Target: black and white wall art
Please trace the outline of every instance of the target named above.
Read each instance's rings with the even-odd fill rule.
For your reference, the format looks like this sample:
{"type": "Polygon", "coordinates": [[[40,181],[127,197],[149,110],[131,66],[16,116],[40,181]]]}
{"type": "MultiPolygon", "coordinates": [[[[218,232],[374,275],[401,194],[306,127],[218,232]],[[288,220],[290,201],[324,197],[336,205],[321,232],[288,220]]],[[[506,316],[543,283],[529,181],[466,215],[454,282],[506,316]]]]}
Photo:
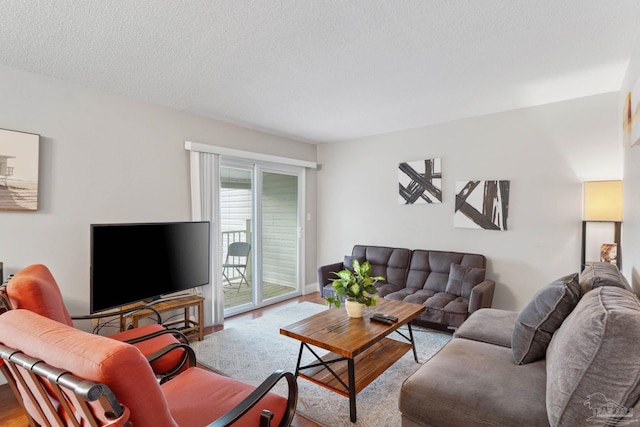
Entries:
{"type": "Polygon", "coordinates": [[[488,181],[458,181],[456,184],[456,198],[454,218],[454,226],[461,228],[470,228],[507,231],[507,226],[509,202],[509,193],[510,181],[503,180],[497,181],[488,181]]]}
{"type": "Polygon", "coordinates": [[[442,203],[442,181],[441,158],[399,163],[399,203],[404,204],[442,203]]]}

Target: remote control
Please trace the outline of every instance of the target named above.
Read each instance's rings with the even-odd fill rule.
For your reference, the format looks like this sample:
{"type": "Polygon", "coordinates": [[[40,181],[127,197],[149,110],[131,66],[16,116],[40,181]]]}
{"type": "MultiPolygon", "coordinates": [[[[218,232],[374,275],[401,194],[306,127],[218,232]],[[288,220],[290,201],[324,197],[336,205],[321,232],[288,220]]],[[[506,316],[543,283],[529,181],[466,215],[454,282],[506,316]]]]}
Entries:
{"type": "Polygon", "coordinates": [[[394,316],[388,315],[381,313],[376,313],[372,316],[389,320],[393,322],[397,322],[398,320],[398,318],[394,316]]]}
{"type": "Polygon", "coordinates": [[[391,320],[384,318],[373,316],[369,319],[372,321],[374,321],[387,324],[392,324],[395,323],[391,320]]]}

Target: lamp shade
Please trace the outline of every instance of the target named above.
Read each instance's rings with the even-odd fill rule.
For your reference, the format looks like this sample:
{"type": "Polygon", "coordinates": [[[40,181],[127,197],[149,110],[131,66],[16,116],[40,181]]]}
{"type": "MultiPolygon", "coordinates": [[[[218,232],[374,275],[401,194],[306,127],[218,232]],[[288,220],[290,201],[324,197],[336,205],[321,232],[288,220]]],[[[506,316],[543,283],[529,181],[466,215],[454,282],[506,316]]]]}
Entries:
{"type": "Polygon", "coordinates": [[[585,221],[604,221],[621,222],[623,209],[622,200],[622,181],[616,180],[610,181],[596,181],[584,182],[584,215],[583,217],[585,221]]]}

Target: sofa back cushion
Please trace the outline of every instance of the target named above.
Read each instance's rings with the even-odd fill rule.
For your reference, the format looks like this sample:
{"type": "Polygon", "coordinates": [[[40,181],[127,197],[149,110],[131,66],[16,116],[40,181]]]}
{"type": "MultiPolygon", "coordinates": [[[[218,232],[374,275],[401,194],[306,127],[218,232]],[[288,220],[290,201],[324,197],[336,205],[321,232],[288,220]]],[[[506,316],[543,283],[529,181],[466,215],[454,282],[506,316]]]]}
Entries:
{"type": "Polygon", "coordinates": [[[356,260],[361,264],[365,261],[364,259],[360,259],[356,257],[348,255],[344,256],[343,265],[344,268],[353,272],[353,261],[356,260]]]}
{"type": "Polygon", "coordinates": [[[587,265],[580,275],[580,286],[583,294],[595,288],[603,286],[614,286],[629,290],[631,290],[631,287],[616,265],[604,262],[596,262],[589,265],[587,265]]]}
{"type": "Polygon", "coordinates": [[[599,425],[609,425],[607,421],[614,422],[618,417],[607,418],[607,414],[624,415],[625,409],[634,407],[640,395],[640,357],[637,352],[640,339],[640,301],[633,293],[617,287],[603,286],[585,294],[573,311],[553,337],[547,351],[547,375],[546,402],[550,426],[569,426],[586,425],[594,421],[599,425]]]}
{"type": "Polygon", "coordinates": [[[561,325],[565,319],[574,309],[580,298],[580,289],[577,280],[578,274],[576,273],[558,279],[540,290],[518,315],[514,327],[512,338],[512,348],[515,364],[524,364],[532,362],[545,357],[545,353],[554,333],[561,325]]]}
{"type": "Polygon", "coordinates": [[[386,279],[381,283],[390,283],[396,285],[405,286],[405,281],[411,258],[411,252],[409,249],[372,246],[355,245],[351,255],[359,260],[369,261],[371,265],[371,276],[382,276],[386,279]]]}
{"type": "Polygon", "coordinates": [[[418,250],[414,250],[411,259],[411,264],[408,273],[406,287],[416,289],[426,289],[438,292],[445,292],[447,287],[452,264],[456,264],[462,267],[469,267],[486,269],[486,258],[482,255],[451,252],[418,250]]]}

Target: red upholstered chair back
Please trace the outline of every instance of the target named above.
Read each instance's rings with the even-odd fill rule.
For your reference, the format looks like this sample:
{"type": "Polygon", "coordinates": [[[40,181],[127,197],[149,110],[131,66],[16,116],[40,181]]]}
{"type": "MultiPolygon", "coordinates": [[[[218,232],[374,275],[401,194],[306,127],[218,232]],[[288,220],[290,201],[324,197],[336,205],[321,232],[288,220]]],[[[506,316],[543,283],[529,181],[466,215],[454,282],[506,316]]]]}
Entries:
{"type": "Polygon", "coordinates": [[[19,309],[25,309],[73,327],[72,320],[64,304],[63,298],[58,286],[50,271],[46,266],[39,264],[35,264],[24,268],[15,274],[8,283],[6,288],[7,294],[14,308],[19,309]]]}
{"type": "MultiPolygon", "coordinates": [[[[178,427],[170,413],[166,400],[149,364],[139,350],[131,345],[76,329],[26,310],[15,309],[0,315],[0,343],[66,371],[78,377],[105,384],[111,389],[119,401],[129,409],[131,425],[135,426],[178,427]]],[[[42,425],[46,425],[32,408],[27,407],[33,418],[42,425]]]]}

